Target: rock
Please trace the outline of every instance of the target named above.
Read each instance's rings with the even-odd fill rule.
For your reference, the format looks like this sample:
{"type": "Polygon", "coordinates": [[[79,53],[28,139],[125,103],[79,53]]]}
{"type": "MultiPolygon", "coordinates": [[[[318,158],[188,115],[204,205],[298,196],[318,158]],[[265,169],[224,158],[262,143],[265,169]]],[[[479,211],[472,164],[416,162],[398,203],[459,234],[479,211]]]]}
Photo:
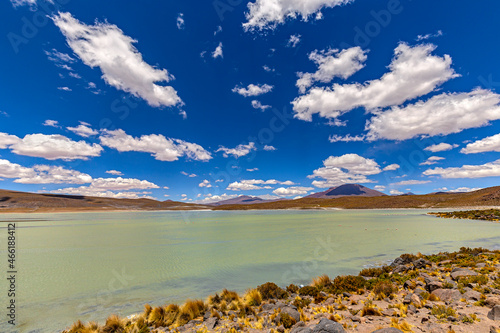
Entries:
{"type": "Polygon", "coordinates": [[[411,302],[411,298],[413,294],[410,293],[406,295],[403,301],[403,304],[410,304],[411,302]]]}
{"type": "Polygon", "coordinates": [[[208,330],[213,330],[218,324],[218,318],[215,317],[211,317],[205,321],[205,326],[206,326],[208,330]]]}
{"type": "Polygon", "coordinates": [[[486,298],[485,303],[486,306],[492,308],[497,305],[500,305],[500,297],[495,296],[491,296],[486,298]]]}
{"type": "Polygon", "coordinates": [[[408,304],[407,312],[410,314],[414,314],[418,312],[416,307],[412,304],[410,304],[409,306],[408,304]]]}
{"type": "Polygon", "coordinates": [[[392,267],[396,267],[402,265],[410,264],[412,263],[412,259],[409,257],[398,257],[392,262],[390,266],[392,267]]]}
{"type": "Polygon", "coordinates": [[[283,325],[282,325],[278,327],[277,328],[276,330],[281,333],[284,333],[285,329],[283,325]]]}
{"type": "Polygon", "coordinates": [[[478,268],[482,268],[486,267],[486,263],[477,263],[476,266],[478,268]]]}
{"type": "Polygon", "coordinates": [[[373,331],[370,333],[404,333],[404,332],[396,328],[392,327],[388,328],[386,328],[375,330],[377,331],[373,331]]]}
{"type": "Polygon", "coordinates": [[[481,293],[478,292],[474,290],[469,290],[461,296],[467,300],[471,300],[478,301],[481,299],[481,293]]]}
{"type": "Polygon", "coordinates": [[[491,326],[490,329],[490,333],[497,333],[498,331],[495,327],[491,326]]]}
{"type": "Polygon", "coordinates": [[[329,295],[323,291],[320,291],[319,295],[323,297],[327,297],[329,295]]]}
{"type": "Polygon", "coordinates": [[[387,309],[383,311],[382,312],[383,315],[389,317],[395,316],[399,313],[397,311],[392,308],[388,309],[387,309]]]}
{"type": "Polygon", "coordinates": [[[427,265],[432,266],[432,263],[425,259],[421,258],[413,262],[414,267],[417,269],[425,269],[427,265]]]}
{"type": "Polygon", "coordinates": [[[312,333],[346,333],[346,332],[342,325],[339,323],[324,318],[312,329],[312,333]]]}
{"type": "Polygon", "coordinates": [[[462,277],[472,276],[476,276],[479,275],[475,272],[468,269],[460,268],[455,268],[454,270],[453,268],[451,275],[452,279],[456,281],[457,280],[462,277]]]}
{"type": "Polygon", "coordinates": [[[500,305],[496,305],[488,312],[487,317],[492,320],[500,321],[500,305]]]}
{"type": "Polygon", "coordinates": [[[441,300],[446,302],[451,301],[459,301],[462,297],[461,293],[458,290],[454,289],[438,289],[432,292],[432,294],[436,296],[441,300]]]}
{"type": "Polygon", "coordinates": [[[350,298],[352,295],[351,293],[345,292],[343,294],[344,297],[350,298]]]}
{"type": "Polygon", "coordinates": [[[326,305],[333,305],[335,303],[335,299],[331,297],[327,299],[326,300],[324,303],[326,305]]]}
{"type": "Polygon", "coordinates": [[[211,317],[211,311],[206,311],[203,317],[204,321],[205,321],[211,317]]]}
{"type": "Polygon", "coordinates": [[[442,282],[438,281],[430,281],[426,286],[426,290],[428,290],[430,294],[431,293],[436,290],[439,289],[441,289],[443,286],[442,282]]]}
{"type": "Polygon", "coordinates": [[[358,316],[354,316],[350,319],[354,322],[361,322],[361,318],[358,316]]]}
{"type": "Polygon", "coordinates": [[[420,308],[422,307],[422,304],[419,296],[415,294],[412,294],[410,299],[413,304],[415,307],[420,308]]]}
{"type": "Polygon", "coordinates": [[[300,313],[295,309],[289,306],[288,306],[281,308],[281,313],[287,313],[290,317],[294,318],[295,321],[298,322],[300,321],[300,313]]]}
{"type": "Polygon", "coordinates": [[[404,273],[408,271],[409,269],[410,268],[405,265],[400,265],[396,266],[393,270],[393,273],[404,273]]]}
{"type": "Polygon", "coordinates": [[[312,332],[311,328],[307,327],[295,327],[294,329],[293,327],[289,333],[310,333],[312,332]]]}

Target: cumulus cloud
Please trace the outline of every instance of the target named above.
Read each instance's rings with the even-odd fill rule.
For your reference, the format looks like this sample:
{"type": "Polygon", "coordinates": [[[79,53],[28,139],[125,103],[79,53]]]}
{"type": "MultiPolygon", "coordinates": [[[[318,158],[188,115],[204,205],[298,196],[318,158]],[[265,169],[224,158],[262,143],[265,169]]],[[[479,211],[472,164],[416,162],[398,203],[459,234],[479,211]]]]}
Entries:
{"type": "Polygon", "coordinates": [[[425,148],[424,150],[430,151],[434,153],[438,152],[447,151],[451,150],[459,146],[455,144],[452,145],[447,143],[439,143],[441,144],[432,145],[425,148]]]}
{"type": "Polygon", "coordinates": [[[377,184],[374,188],[375,190],[380,191],[384,191],[386,188],[386,186],[378,185],[377,184]]]}
{"type": "Polygon", "coordinates": [[[190,174],[184,171],[181,171],[181,175],[182,174],[191,178],[197,177],[197,175],[193,173],[194,174],[190,174]]]}
{"type": "Polygon", "coordinates": [[[96,130],[92,129],[89,124],[84,122],[80,122],[80,123],[81,124],[76,127],[67,127],[68,130],[78,135],[86,138],[90,136],[94,136],[100,133],[96,130]]]}
{"type": "Polygon", "coordinates": [[[108,147],[115,149],[121,152],[127,152],[132,151],[149,153],[158,160],[163,161],[176,161],[180,157],[185,156],[189,159],[201,161],[207,161],[212,158],[211,154],[199,145],[181,140],[168,138],[162,135],[144,135],[138,138],[129,135],[119,128],[118,130],[104,130],[100,138],[101,144],[108,147]]]}
{"type": "Polygon", "coordinates": [[[467,144],[468,145],[459,152],[466,154],[470,154],[488,152],[500,152],[500,133],[492,136],[467,144]]]}
{"type": "Polygon", "coordinates": [[[87,25],[74,18],[70,13],[59,13],[51,18],[66,38],[67,43],[76,55],[88,66],[92,68],[99,67],[103,74],[103,79],[110,85],[116,88],[130,93],[145,100],[151,106],[156,107],[182,105],[182,101],[177,94],[176,90],[170,86],[163,86],[156,83],[161,82],[170,82],[175,78],[165,69],[158,69],[146,63],[141,55],[134,45],[137,41],[126,35],[115,25],[97,22],[93,25],[87,25]]]}
{"type": "Polygon", "coordinates": [[[350,3],[355,0],[273,0],[255,0],[257,1],[248,3],[248,12],[245,14],[247,22],[243,23],[243,27],[245,31],[249,31],[269,29],[273,29],[279,24],[283,24],[287,18],[294,19],[299,17],[306,22],[312,15],[317,19],[322,18],[321,10],[324,8],[330,8],[350,3]]]}
{"type": "Polygon", "coordinates": [[[241,144],[234,148],[229,148],[221,146],[216,152],[223,152],[223,156],[227,158],[228,157],[232,155],[233,157],[237,158],[242,157],[247,155],[251,152],[257,150],[257,149],[254,142],[249,142],[249,144],[241,144]]]}
{"type": "Polygon", "coordinates": [[[231,91],[239,94],[245,97],[256,96],[257,96],[268,93],[269,92],[274,88],[272,85],[264,84],[250,84],[245,88],[246,87],[237,86],[231,90],[231,91]]]}
{"type": "Polygon", "coordinates": [[[329,137],[329,141],[332,143],[341,142],[361,142],[366,140],[366,136],[362,135],[356,136],[352,136],[349,134],[345,136],[333,135],[329,137]]]}
{"type": "Polygon", "coordinates": [[[439,160],[440,161],[445,159],[446,158],[435,156],[431,156],[425,161],[419,164],[420,165],[430,165],[437,164],[439,160]]]}
{"type": "Polygon", "coordinates": [[[185,25],[184,15],[183,13],[179,13],[176,20],[176,24],[178,29],[180,30],[184,29],[185,25]]]}
{"type": "Polygon", "coordinates": [[[246,171],[250,172],[254,172],[259,170],[259,168],[252,168],[250,169],[246,169],[246,171]]]}
{"type": "Polygon", "coordinates": [[[212,57],[215,59],[219,57],[222,58],[223,58],[223,45],[221,41],[216,48],[212,53],[212,57]]]}
{"type": "Polygon", "coordinates": [[[236,191],[258,190],[265,189],[271,189],[272,187],[268,185],[282,185],[291,186],[296,184],[290,180],[284,181],[280,181],[273,179],[267,180],[263,180],[251,179],[249,180],[242,180],[238,182],[234,182],[228,185],[227,190],[236,191]]]}
{"type": "Polygon", "coordinates": [[[220,195],[213,195],[209,193],[204,199],[196,201],[198,203],[204,203],[206,204],[213,203],[225,200],[236,198],[241,195],[235,194],[233,194],[229,195],[225,193],[220,195]]]}
{"type": "Polygon", "coordinates": [[[273,193],[280,196],[289,196],[304,195],[311,191],[315,189],[312,187],[289,187],[287,188],[281,187],[274,190],[273,193]]]}
{"type": "Polygon", "coordinates": [[[464,178],[476,178],[493,177],[500,176],[500,159],[498,160],[480,165],[463,165],[462,167],[458,167],[440,168],[430,169],[423,172],[424,175],[430,176],[434,175],[449,179],[464,178]]]}
{"type": "Polygon", "coordinates": [[[73,141],[66,137],[61,135],[55,135],[33,134],[27,135],[22,139],[16,136],[4,133],[0,133],[0,149],[9,149],[15,154],[19,155],[44,158],[48,160],[55,160],[59,159],[66,160],[74,160],[79,159],[86,160],[90,157],[98,157],[103,149],[99,144],[90,144],[84,141],[73,141]]]}
{"type": "Polygon", "coordinates": [[[209,181],[205,179],[205,180],[202,181],[198,186],[201,188],[205,187],[206,188],[211,188],[212,186],[210,182],[211,181],[209,181]]]}
{"type": "Polygon", "coordinates": [[[405,193],[398,190],[393,190],[395,189],[391,190],[390,189],[390,194],[393,195],[401,195],[405,193]]]}
{"type": "Polygon", "coordinates": [[[432,181],[414,180],[406,180],[408,181],[403,181],[395,183],[393,183],[390,185],[399,186],[414,185],[418,185],[430,183],[432,181]]]}
{"type": "Polygon", "coordinates": [[[15,179],[14,182],[18,183],[27,184],[83,184],[92,182],[92,177],[88,175],[75,170],[69,170],[59,166],[37,165],[31,168],[25,167],[18,164],[12,163],[8,160],[0,159],[0,177],[15,179]]]}
{"type": "Polygon", "coordinates": [[[301,93],[303,93],[316,82],[329,83],[336,77],[340,77],[346,79],[364,67],[364,63],[367,59],[366,52],[359,47],[352,47],[354,48],[345,49],[341,51],[337,49],[321,50],[322,51],[315,50],[309,54],[309,59],[315,63],[318,67],[318,70],[314,73],[306,73],[298,72],[297,74],[299,78],[296,83],[296,85],[301,93]]]}
{"type": "Polygon", "coordinates": [[[251,104],[254,109],[258,109],[262,111],[266,111],[264,110],[268,109],[272,107],[269,105],[263,105],[260,101],[256,100],[252,100],[251,104]]]}
{"type": "Polygon", "coordinates": [[[396,164],[391,164],[383,168],[383,171],[394,171],[400,168],[400,165],[396,164]]]}
{"type": "Polygon", "coordinates": [[[428,94],[441,84],[453,78],[458,76],[451,67],[452,61],[450,56],[439,57],[431,54],[437,47],[431,44],[419,45],[412,47],[402,42],[395,50],[395,56],[389,67],[389,72],[385,74],[379,79],[369,81],[363,84],[358,83],[341,85],[335,83],[331,88],[315,87],[310,89],[307,94],[298,97],[292,103],[296,118],[311,122],[313,113],[326,118],[335,118],[359,106],[372,111],[376,109],[401,104],[408,100],[428,94]]]}
{"type": "Polygon", "coordinates": [[[287,46],[290,47],[294,48],[300,43],[301,39],[301,35],[299,34],[295,35],[291,35],[287,43],[287,46]]]}
{"type": "Polygon", "coordinates": [[[373,181],[367,178],[367,176],[381,173],[382,171],[379,166],[374,160],[365,158],[356,154],[347,154],[340,156],[331,156],[323,162],[323,167],[320,168],[313,171],[313,174],[308,176],[309,179],[320,178],[324,180],[313,180],[312,185],[319,188],[325,188],[348,183],[372,183],[373,181]]]}
{"type": "Polygon", "coordinates": [[[263,150],[268,151],[275,151],[278,149],[273,146],[269,145],[265,145],[263,148],[263,150]]]}
{"type": "Polygon", "coordinates": [[[432,136],[458,133],[465,129],[488,125],[490,121],[500,119],[500,95],[484,89],[476,89],[468,93],[444,93],[433,97],[426,101],[422,101],[402,107],[394,107],[387,111],[379,113],[367,123],[368,136],[370,140],[382,139],[397,140],[405,140],[420,136],[432,136]]]}
{"type": "Polygon", "coordinates": [[[110,170],[106,171],[106,173],[117,176],[122,176],[123,174],[122,172],[115,170],[110,170]]]}

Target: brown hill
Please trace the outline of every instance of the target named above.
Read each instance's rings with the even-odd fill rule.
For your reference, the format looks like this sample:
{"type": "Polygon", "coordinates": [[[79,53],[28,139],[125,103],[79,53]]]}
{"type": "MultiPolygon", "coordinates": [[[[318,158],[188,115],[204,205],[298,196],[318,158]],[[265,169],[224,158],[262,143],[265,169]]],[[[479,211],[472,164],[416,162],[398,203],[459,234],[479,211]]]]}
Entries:
{"type": "MultiPolygon", "coordinates": [[[[230,199],[220,201],[208,204],[207,205],[213,206],[228,205],[241,204],[245,205],[252,204],[262,203],[278,201],[279,200],[266,200],[259,197],[254,196],[242,195],[238,196],[238,197],[230,199]]],[[[284,200],[286,199],[282,199],[280,200],[284,200]]]]}
{"type": "Polygon", "coordinates": [[[358,184],[346,184],[330,188],[326,191],[315,193],[305,197],[306,198],[313,198],[330,199],[348,196],[365,197],[387,196],[386,194],[366,187],[358,184]]]}
{"type": "Polygon", "coordinates": [[[208,208],[207,206],[177,202],[169,200],[162,202],[149,199],[122,199],[95,197],[48,194],[41,194],[21,192],[4,190],[0,190],[0,212],[46,212],[105,211],[128,210],[183,210],[204,209],[208,208]]]}
{"type": "Polygon", "coordinates": [[[393,196],[361,197],[363,196],[345,196],[332,199],[310,198],[249,205],[226,205],[213,208],[217,210],[267,209],[310,209],[333,208],[356,209],[411,208],[442,208],[465,207],[481,207],[500,206],[500,186],[498,186],[467,193],[452,193],[417,195],[393,196]]]}

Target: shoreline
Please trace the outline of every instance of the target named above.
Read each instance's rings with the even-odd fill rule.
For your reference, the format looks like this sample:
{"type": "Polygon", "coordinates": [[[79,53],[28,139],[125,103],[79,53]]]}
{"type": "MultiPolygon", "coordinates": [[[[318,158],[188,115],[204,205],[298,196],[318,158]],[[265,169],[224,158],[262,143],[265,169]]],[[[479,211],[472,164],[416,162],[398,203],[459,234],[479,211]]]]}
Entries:
{"type": "Polygon", "coordinates": [[[463,248],[456,252],[431,255],[414,255],[404,254],[394,260],[390,266],[365,268],[356,276],[341,276],[331,279],[325,275],[317,278],[308,286],[300,287],[292,285],[281,287],[269,282],[249,290],[243,296],[225,289],[220,293],[210,296],[205,300],[189,300],[182,306],[172,304],[158,307],[145,306],[144,312],[122,318],[112,315],[101,325],[94,323],[84,324],[78,321],[63,333],[92,332],[139,332],[143,333],[188,332],[207,332],[230,333],[243,331],[252,333],[261,332],[300,333],[323,332],[353,332],[370,333],[380,329],[387,329],[379,332],[500,332],[500,251],[492,251],[480,248],[475,249],[463,248]]]}
{"type": "Polygon", "coordinates": [[[483,210],[500,209],[500,206],[462,206],[460,207],[431,207],[409,208],[404,207],[402,208],[332,208],[328,207],[310,208],[257,209],[243,209],[239,210],[235,209],[228,210],[214,209],[167,209],[161,210],[135,209],[131,210],[125,209],[86,209],[82,210],[74,209],[61,209],[23,210],[7,211],[0,209],[0,216],[3,214],[52,214],[75,213],[122,213],[131,212],[135,213],[148,212],[154,212],[158,213],[165,212],[238,212],[271,211],[335,211],[376,210],[387,211],[410,210],[431,210],[435,209],[440,210],[466,211],[473,210],[483,210]]]}

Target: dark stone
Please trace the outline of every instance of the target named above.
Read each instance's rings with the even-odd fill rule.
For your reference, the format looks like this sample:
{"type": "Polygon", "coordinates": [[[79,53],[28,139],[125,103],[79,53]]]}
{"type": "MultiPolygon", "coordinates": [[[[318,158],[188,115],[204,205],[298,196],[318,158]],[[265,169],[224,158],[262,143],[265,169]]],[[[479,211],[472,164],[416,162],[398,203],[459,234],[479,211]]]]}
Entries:
{"type": "Polygon", "coordinates": [[[426,289],[431,293],[434,291],[443,287],[443,284],[439,281],[431,281],[426,285],[426,289]]]}
{"type": "Polygon", "coordinates": [[[436,296],[442,301],[446,302],[451,301],[458,301],[462,298],[462,294],[458,290],[454,289],[438,289],[432,292],[432,294],[436,296]]]}
{"type": "Polygon", "coordinates": [[[479,275],[474,271],[472,271],[468,269],[458,268],[456,268],[452,270],[451,276],[453,280],[457,280],[461,277],[475,276],[479,275]]]}
{"type": "Polygon", "coordinates": [[[500,305],[497,305],[493,307],[491,311],[488,312],[487,316],[489,319],[499,321],[500,319],[500,305]]]}
{"type": "Polygon", "coordinates": [[[311,328],[307,327],[295,327],[297,328],[292,328],[290,332],[291,333],[310,333],[312,332],[311,328]]]}
{"type": "Polygon", "coordinates": [[[300,313],[295,309],[289,306],[288,306],[281,308],[281,313],[287,313],[290,317],[294,318],[295,321],[298,322],[300,321],[300,313]]]}
{"type": "Polygon", "coordinates": [[[404,332],[400,330],[393,327],[389,327],[391,328],[385,328],[376,330],[371,332],[372,333],[404,333],[404,332]]]}
{"type": "Polygon", "coordinates": [[[413,262],[414,267],[417,269],[425,269],[427,265],[432,266],[432,263],[425,259],[421,258],[413,262]]]}
{"type": "Polygon", "coordinates": [[[206,326],[208,330],[213,330],[218,324],[218,318],[214,317],[210,317],[212,318],[207,319],[205,323],[206,326]]]}
{"type": "Polygon", "coordinates": [[[339,323],[324,318],[312,329],[312,333],[346,333],[346,332],[342,325],[339,323]]]}

